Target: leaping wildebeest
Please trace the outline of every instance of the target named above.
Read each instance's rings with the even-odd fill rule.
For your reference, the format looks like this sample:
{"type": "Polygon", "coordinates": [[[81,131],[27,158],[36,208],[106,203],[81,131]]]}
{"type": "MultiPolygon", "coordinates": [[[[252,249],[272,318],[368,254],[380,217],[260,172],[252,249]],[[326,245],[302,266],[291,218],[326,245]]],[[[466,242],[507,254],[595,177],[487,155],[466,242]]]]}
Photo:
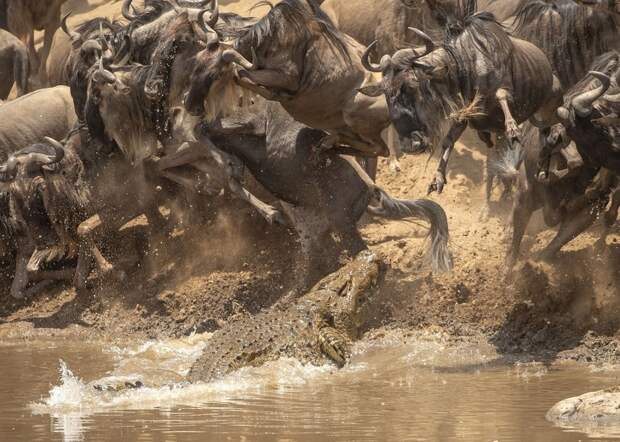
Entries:
{"type": "Polygon", "coordinates": [[[538,120],[547,118],[553,109],[546,109],[552,96],[553,74],[548,60],[542,51],[529,42],[511,37],[491,14],[482,12],[464,17],[460,33],[438,47],[429,36],[420,30],[412,29],[425,43],[424,51],[414,48],[400,50],[393,55],[384,55],[378,65],[369,61],[369,47],[363,58],[366,69],[384,74],[381,83],[367,87],[363,91],[371,96],[386,95],[391,120],[398,132],[402,150],[416,150],[430,140],[434,143],[441,140],[441,157],[436,175],[429,187],[429,193],[433,191],[441,192],[446,182],[446,171],[449,157],[456,141],[468,125],[482,134],[491,132],[504,133],[510,142],[520,139],[518,125],[540,111],[544,113],[538,120]]]}
{"type": "Polygon", "coordinates": [[[357,230],[357,222],[366,211],[379,218],[400,219],[411,217],[428,221],[430,225],[430,260],[433,270],[441,272],[450,270],[452,265],[448,245],[449,237],[447,216],[440,205],[427,199],[409,200],[396,200],[380,189],[369,190],[354,168],[334,152],[327,152],[322,162],[311,167],[314,147],[325,135],[322,131],[306,127],[293,119],[278,103],[270,102],[263,104],[261,99],[249,109],[241,109],[234,115],[220,119],[211,124],[202,123],[199,132],[201,141],[211,144],[241,159],[258,181],[277,198],[281,200],[285,211],[298,234],[302,248],[302,270],[306,279],[318,271],[324,274],[333,270],[334,261],[343,253],[351,257],[367,247],[357,230]]]}
{"type": "MultiPolygon", "coordinates": [[[[390,126],[385,101],[381,98],[369,98],[357,91],[374,77],[364,70],[361,61],[363,48],[351,38],[339,32],[314,0],[284,0],[274,6],[269,13],[237,38],[230,49],[217,45],[208,46],[196,56],[198,62],[191,75],[191,85],[184,105],[193,115],[203,115],[205,100],[208,105],[215,80],[230,72],[229,63],[237,66],[235,78],[239,85],[269,100],[277,101],[299,122],[329,133],[316,151],[346,146],[341,152],[368,157],[387,156],[390,152],[380,133],[390,126]]],[[[391,152],[392,167],[396,168],[397,152],[391,152]]],[[[374,185],[371,180],[365,177],[369,187],[374,185]]]]}

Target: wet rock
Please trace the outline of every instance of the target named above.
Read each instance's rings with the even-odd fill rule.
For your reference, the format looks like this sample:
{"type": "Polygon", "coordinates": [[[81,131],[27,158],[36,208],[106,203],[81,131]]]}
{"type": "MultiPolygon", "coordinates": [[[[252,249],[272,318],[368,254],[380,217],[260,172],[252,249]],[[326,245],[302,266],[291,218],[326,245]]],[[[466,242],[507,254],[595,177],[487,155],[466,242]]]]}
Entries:
{"type": "Polygon", "coordinates": [[[620,424],[620,385],[609,389],[586,393],[580,396],[569,398],[561,401],[554,405],[548,412],[546,416],[547,420],[562,426],[569,426],[575,428],[579,428],[588,429],[593,426],[601,425],[620,424]]]}

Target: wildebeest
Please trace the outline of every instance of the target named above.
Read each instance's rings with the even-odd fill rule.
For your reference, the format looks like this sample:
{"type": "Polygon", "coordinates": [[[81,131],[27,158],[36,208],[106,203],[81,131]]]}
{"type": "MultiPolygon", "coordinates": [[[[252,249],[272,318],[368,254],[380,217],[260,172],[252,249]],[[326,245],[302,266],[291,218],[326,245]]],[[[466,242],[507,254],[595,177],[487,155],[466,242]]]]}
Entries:
{"type": "Polygon", "coordinates": [[[50,0],[46,1],[36,0],[4,0],[4,5],[6,8],[7,26],[7,30],[17,36],[28,48],[32,65],[39,68],[41,80],[45,82],[45,70],[47,57],[49,52],[54,34],[60,25],[61,7],[67,0],[50,0]],[[38,56],[35,47],[34,34],[35,30],[44,30],[44,40],[43,45],[38,56]]]}
{"type": "Polygon", "coordinates": [[[46,136],[56,139],[63,139],[74,126],[77,120],[69,88],[64,86],[38,90],[6,103],[0,107],[0,160],[5,161],[10,153],[43,140],[46,136]]]}
{"type": "Polygon", "coordinates": [[[47,76],[49,85],[70,85],[74,67],[81,60],[90,59],[97,55],[101,55],[106,44],[115,54],[124,49],[123,45],[129,37],[124,31],[123,26],[104,18],[95,18],[82,23],[74,29],[70,29],[67,24],[67,20],[71,13],[67,13],[61,20],[61,28],[55,35],[47,62],[47,76]]]}
{"type": "Polygon", "coordinates": [[[334,258],[345,252],[351,257],[366,247],[357,229],[356,223],[367,209],[376,216],[395,219],[410,217],[419,218],[429,221],[431,225],[431,252],[433,270],[443,271],[451,269],[451,261],[448,249],[448,227],[446,215],[439,205],[429,200],[395,200],[380,189],[370,190],[349,163],[333,153],[328,153],[321,163],[311,168],[314,147],[324,135],[322,131],[309,128],[295,121],[279,104],[271,102],[265,105],[257,104],[253,108],[240,110],[238,114],[201,126],[202,141],[212,142],[220,148],[241,159],[258,181],[269,191],[283,202],[284,208],[299,236],[308,271],[322,269],[323,273],[333,270],[334,258]]]}
{"type": "Polygon", "coordinates": [[[28,92],[28,82],[30,69],[27,49],[23,43],[12,34],[4,30],[0,29],[0,100],[6,100],[14,84],[15,84],[17,97],[21,96],[28,92]]]}
{"type": "MultiPolygon", "coordinates": [[[[373,96],[384,94],[387,99],[391,119],[398,133],[402,150],[417,150],[430,139],[441,142],[442,154],[436,175],[429,187],[429,192],[436,191],[441,192],[446,182],[446,170],[449,157],[455,143],[468,125],[482,133],[489,132],[504,133],[511,143],[519,138],[518,124],[528,119],[550,102],[553,95],[553,76],[550,65],[543,52],[531,43],[510,37],[489,13],[478,13],[464,18],[460,32],[440,47],[436,47],[431,38],[420,30],[412,29],[425,43],[425,49],[421,54],[414,48],[397,51],[393,56],[385,55],[377,65],[369,61],[369,47],[363,58],[366,69],[383,73],[382,83],[362,90],[373,96]],[[443,137],[447,122],[447,135],[443,137]]],[[[544,109],[547,115],[552,109],[544,109]]]]}
{"type": "Polygon", "coordinates": [[[529,41],[538,47],[544,52],[551,63],[554,73],[559,80],[562,90],[566,91],[584,76],[590,66],[598,56],[611,50],[620,49],[620,29],[616,24],[613,16],[610,12],[596,10],[579,4],[571,0],[533,0],[524,3],[519,9],[515,18],[514,33],[517,37],[529,41]]]}
{"type": "MultiPolygon", "coordinates": [[[[539,156],[545,142],[546,135],[539,129],[526,122],[524,129],[523,145],[525,150],[525,155],[518,182],[518,188],[515,199],[512,217],[512,236],[508,256],[508,268],[512,268],[518,258],[521,242],[530,219],[534,211],[542,208],[545,222],[550,228],[559,224],[559,229],[555,237],[541,252],[539,258],[550,259],[567,243],[591,226],[606,206],[611,189],[607,183],[601,187],[595,182],[599,167],[586,161],[584,165],[559,179],[546,183],[541,183],[537,178],[539,156]],[[595,192],[590,191],[595,188],[595,192]]],[[[566,163],[562,156],[557,156],[558,169],[567,171],[566,163]]]]}
{"type": "Polygon", "coordinates": [[[609,193],[614,189],[612,206],[605,216],[605,224],[608,228],[616,219],[620,195],[615,189],[618,185],[616,176],[620,173],[620,134],[620,89],[616,78],[620,70],[620,56],[616,51],[600,55],[591,66],[595,71],[583,78],[566,92],[563,106],[556,111],[562,123],[553,126],[550,132],[530,128],[524,172],[513,213],[513,239],[510,256],[512,263],[516,260],[521,239],[532,211],[544,205],[545,222],[550,226],[561,223],[557,236],[542,253],[542,257],[550,258],[565,244],[591,225],[606,206],[609,193]],[[552,162],[551,155],[560,148],[573,142],[586,163],[582,167],[563,176],[567,171],[557,171],[548,175],[559,178],[547,184],[540,183],[537,178],[540,157],[544,147],[547,153],[543,155],[549,169],[552,162]],[[610,172],[599,172],[603,167],[610,172]]]}
{"type": "Polygon", "coordinates": [[[0,215],[11,228],[11,235],[17,249],[15,273],[10,293],[14,298],[20,298],[36,291],[41,285],[55,279],[70,279],[74,276],[71,270],[42,271],[41,267],[47,263],[66,258],[73,258],[77,257],[76,228],[84,218],[89,199],[87,186],[81,180],[82,172],[81,163],[75,152],[65,151],[62,145],[55,140],[47,138],[42,142],[14,151],[0,168],[0,182],[8,184],[7,196],[8,203],[0,215]],[[28,290],[27,287],[32,280],[41,282],[28,290]]]}
{"type": "MultiPolygon", "coordinates": [[[[208,47],[196,56],[198,62],[191,75],[192,84],[185,102],[186,108],[194,115],[204,115],[204,103],[214,100],[209,96],[215,80],[230,71],[223,64],[234,63],[239,67],[237,71],[238,83],[245,88],[270,100],[278,101],[297,120],[311,127],[324,130],[329,134],[319,147],[318,151],[345,145],[349,153],[372,157],[388,155],[388,147],[381,137],[381,132],[390,125],[384,100],[366,97],[357,91],[373,77],[362,68],[361,59],[363,49],[352,39],[340,33],[314,0],[284,0],[276,5],[269,13],[235,40],[233,49],[224,49],[214,45],[208,47]]],[[[392,159],[396,158],[396,152],[392,152],[392,159]]]]}
{"type": "Polygon", "coordinates": [[[564,103],[557,111],[563,127],[562,133],[555,133],[555,144],[565,143],[569,140],[573,140],[582,156],[594,165],[606,168],[620,175],[620,88],[618,84],[620,73],[620,55],[617,51],[600,56],[593,65],[597,70],[593,71],[566,93],[564,103]]]}

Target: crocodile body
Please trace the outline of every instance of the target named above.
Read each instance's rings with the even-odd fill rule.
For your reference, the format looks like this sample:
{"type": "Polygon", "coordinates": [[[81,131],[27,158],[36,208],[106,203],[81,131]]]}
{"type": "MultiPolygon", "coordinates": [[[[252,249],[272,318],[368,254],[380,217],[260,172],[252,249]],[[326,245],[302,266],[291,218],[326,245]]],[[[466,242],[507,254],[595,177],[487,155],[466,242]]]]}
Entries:
{"type": "Polygon", "coordinates": [[[214,333],[201,357],[195,362],[189,374],[189,381],[209,382],[246,366],[257,366],[284,357],[293,357],[305,364],[319,365],[331,361],[340,367],[345,364],[350,354],[350,343],[358,337],[360,328],[367,318],[382,268],[380,260],[370,252],[363,252],[337,272],[327,276],[293,304],[284,308],[277,306],[253,316],[245,316],[231,323],[214,333]]]}

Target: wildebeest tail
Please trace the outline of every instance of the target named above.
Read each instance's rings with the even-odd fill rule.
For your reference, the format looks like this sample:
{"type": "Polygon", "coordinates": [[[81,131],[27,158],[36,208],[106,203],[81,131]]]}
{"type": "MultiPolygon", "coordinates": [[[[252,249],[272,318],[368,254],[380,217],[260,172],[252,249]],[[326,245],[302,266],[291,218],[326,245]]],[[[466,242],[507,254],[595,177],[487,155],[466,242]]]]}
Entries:
{"type": "Polygon", "coordinates": [[[373,215],[389,219],[400,219],[412,217],[427,220],[430,224],[430,230],[429,234],[431,241],[429,252],[432,268],[434,272],[443,272],[450,271],[453,265],[451,254],[448,247],[449,237],[449,228],[446,214],[443,208],[438,204],[428,199],[402,200],[393,198],[382,189],[376,188],[376,194],[378,201],[378,205],[370,205],[367,210],[373,215]]]}
{"type": "Polygon", "coordinates": [[[516,147],[513,149],[499,145],[495,147],[500,150],[499,154],[496,159],[490,160],[490,170],[493,176],[498,176],[503,181],[512,181],[516,179],[519,173],[519,169],[522,163],[523,157],[523,151],[521,147],[516,147]]]}

